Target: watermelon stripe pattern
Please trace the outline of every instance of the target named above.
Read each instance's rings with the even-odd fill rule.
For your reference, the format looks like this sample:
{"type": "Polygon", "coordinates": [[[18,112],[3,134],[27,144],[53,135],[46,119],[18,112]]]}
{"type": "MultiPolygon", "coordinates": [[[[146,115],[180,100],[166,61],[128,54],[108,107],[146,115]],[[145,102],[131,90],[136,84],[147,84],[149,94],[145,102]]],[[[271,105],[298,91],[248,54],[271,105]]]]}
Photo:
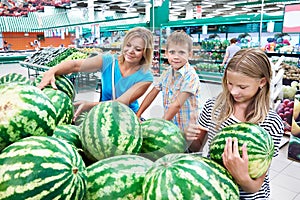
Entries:
{"type": "Polygon", "coordinates": [[[153,162],[147,159],[140,156],[134,155],[121,155],[104,159],[97,162],[87,167],[88,180],[86,196],[86,199],[92,200],[103,199],[136,199],[142,195],[142,184],[144,180],[144,177],[148,169],[152,166],[153,162]]]}
{"type": "MultiPolygon", "coordinates": [[[[147,171],[143,185],[143,198],[146,200],[151,200],[174,199],[178,200],[193,199],[214,199],[218,200],[229,199],[239,199],[239,193],[237,185],[232,183],[225,188],[231,191],[225,189],[221,182],[225,180],[218,177],[221,172],[216,169],[212,169],[212,167],[201,159],[198,159],[191,155],[187,154],[169,154],[154,162],[154,165],[147,171]]],[[[227,182],[230,182],[230,178],[228,178],[227,182]]]]}
{"type": "Polygon", "coordinates": [[[21,74],[15,73],[10,73],[5,75],[1,77],[0,78],[0,84],[13,83],[26,84],[30,85],[31,83],[29,79],[21,74]]]}
{"type": "MultiPolygon", "coordinates": [[[[55,79],[56,79],[55,82],[56,85],[58,90],[65,92],[70,98],[73,101],[75,97],[75,90],[74,85],[66,76],[62,75],[58,76],[56,76],[55,79]]],[[[36,77],[32,83],[33,86],[38,86],[41,81],[43,77],[43,74],[40,74],[40,75],[36,77]]],[[[50,85],[46,87],[52,87],[50,85]]]]}
{"type": "Polygon", "coordinates": [[[56,127],[53,133],[53,137],[61,139],[63,139],[70,144],[79,149],[81,149],[82,148],[80,138],[79,139],[81,130],[82,129],[78,126],[73,125],[69,124],[63,124],[65,125],[60,125],[56,126],[56,127]]]}
{"type": "Polygon", "coordinates": [[[56,121],[57,125],[66,124],[71,124],[74,114],[74,109],[72,101],[65,93],[59,90],[56,90],[52,88],[45,88],[41,91],[46,94],[56,109],[56,121]]]}
{"type": "Polygon", "coordinates": [[[174,153],[183,153],[186,147],[186,143],[184,138],[180,130],[176,125],[169,121],[162,119],[156,118],[152,118],[147,120],[141,124],[143,140],[141,151],[141,155],[152,160],[156,160],[161,157],[167,154],[174,153]]]}
{"type": "Polygon", "coordinates": [[[95,160],[99,160],[113,156],[125,154],[135,154],[139,152],[142,144],[141,126],[135,114],[127,105],[120,103],[116,101],[109,101],[107,102],[102,102],[91,109],[87,116],[84,120],[82,126],[82,130],[80,136],[82,143],[84,151],[90,159],[95,160]]]}
{"type": "Polygon", "coordinates": [[[0,155],[0,195],[1,199],[77,199],[83,199],[86,188],[87,180],[86,168],[80,156],[72,146],[62,140],[53,137],[31,136],[14,143],[3,150],[3,151],[0,155]]]}
{"type": "Polygon", "coordinates": [[[35,135],[37,136],[42,135],[40,136],[52,135],[56,125],[56,111],[53,105],[48,98],[42,91],[35,87],[30,85],[6,84],[0,86],[0,96],[5,97],[0,102],[0,150],[13,142],[25,137],[35,135]]]}
{"type": "Polygon", "coordinates": [[[214,137],[212,141],[209,149],[211,158],[220,164],[223,164],[222,158],[222,154],[226,143],[226,138],[230,137],[233,138],[238,138],[239,152],[241,156],[242,154],[241,148],[244,143],[247,143],[248,160],[249,160],[248,168],[249,174],[251,178],[255,178],[259,177],[265,173],[269,167],[273,157],[274,153],[274,144],[272,138],[264,129],[257,125],[249,123],[242,122],[231,125],[224,128],[214,137]]]}

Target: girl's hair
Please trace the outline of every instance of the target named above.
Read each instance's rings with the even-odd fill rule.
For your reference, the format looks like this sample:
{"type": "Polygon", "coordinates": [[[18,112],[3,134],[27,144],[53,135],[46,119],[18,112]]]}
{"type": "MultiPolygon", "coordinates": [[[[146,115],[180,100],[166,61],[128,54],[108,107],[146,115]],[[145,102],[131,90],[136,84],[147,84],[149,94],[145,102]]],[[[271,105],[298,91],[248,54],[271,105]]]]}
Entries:
{"type": "Polygon", "coordinates": [[[266,117],[270,108],[270,87],[272,75],[272,71],[271,66],[269,59],[265,53],[261,50],[257,48],[249,48],[247,49],[243,49],[237,52],[229,62],[226,67],[222,81],[222,86],[223,90],[217,97],[214,109],[213,110],[213,117],[216,121],[218,126],[232,115],[234,111],[234,100],[228,89],[227,84],[227,71],[237,72],[251,78],[257,79],[266,78],[266,85],[259,89],[246,109],[245,118],[247,122],[258,123],[263,121],[266,117]],[[219,116],[217,116],[216,111],[220,112],[219,116]]]}
{"type": "Polygon", "coordinates": [[[167,39],[166,48],[168,51],[170,43],[171,44],[187,44],[188,46],[188,50],[189,52],[192,51],[193,42],[191,37],[185,32],[183,30],[177,31],[175,31],[170,34],[167,39]]]}
{"type": "Polygon", "coordinates": [[[119,61],[120,63],[124,63],[125,59],[123,54],[124,48],[128,42],[130,42],[132,39],[137,37],[142,39],[144,42],[145,46],[143,52],[143,57],[140,62],[140,64],[144,70],[147,70],[151,68],[153,57],[153,36],[151,32],[147,29],[143,27],[136,27],[129,30],[124,38],[121,49],[121,53],[119,57],[119,61]]]}

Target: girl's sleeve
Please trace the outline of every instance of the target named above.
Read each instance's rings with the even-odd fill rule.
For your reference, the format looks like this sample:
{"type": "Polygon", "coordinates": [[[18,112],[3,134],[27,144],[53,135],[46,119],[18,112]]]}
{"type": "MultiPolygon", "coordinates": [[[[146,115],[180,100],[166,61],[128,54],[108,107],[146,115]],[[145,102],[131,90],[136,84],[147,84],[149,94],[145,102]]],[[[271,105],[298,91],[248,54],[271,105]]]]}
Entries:
{"type": "Polygon", "coordinates": [[[278,155],[280,144],[282,138],[284,133],[284,125],[279,115],[273,111],[269,114],[268,120],[266,120],[262,126],[272,137],[274,143],[274,147],[275,151],[274,156],[275,157],[278,155]]]}
{"type": "Polygon", "coordinates": [[[207,126],[210,122],[213,105],[213,103],[212,99],[210,99],[206,101],[199,116],[198,121],[199,124],[204,127],[208,127],[207,126]]]}

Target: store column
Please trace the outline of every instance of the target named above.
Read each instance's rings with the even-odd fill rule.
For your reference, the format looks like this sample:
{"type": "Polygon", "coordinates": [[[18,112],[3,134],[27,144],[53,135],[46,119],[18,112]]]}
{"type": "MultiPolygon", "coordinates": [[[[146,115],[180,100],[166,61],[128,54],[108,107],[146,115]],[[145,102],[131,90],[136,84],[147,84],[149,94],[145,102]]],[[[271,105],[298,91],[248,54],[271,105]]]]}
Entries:
{"type": "Polygon", "coordinates": [[[154,30],[159,30],[161,25],[161,24],[166,23],[169,21],[169,0],[151,0],[151,4],[153,5],[150,10],[150,29],[154,32],[156,31],[154,30]]]}

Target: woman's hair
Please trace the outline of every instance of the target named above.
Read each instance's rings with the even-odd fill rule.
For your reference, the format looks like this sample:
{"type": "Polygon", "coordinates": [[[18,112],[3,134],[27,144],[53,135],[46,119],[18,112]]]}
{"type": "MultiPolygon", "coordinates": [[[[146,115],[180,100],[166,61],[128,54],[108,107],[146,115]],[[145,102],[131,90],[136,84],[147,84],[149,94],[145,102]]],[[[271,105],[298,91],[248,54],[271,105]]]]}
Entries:
{"type": "Polygon", "coordinates": [[[186,44],[188,45],[188,51],[190,52],[192,49],[193,42],[191,37],[185,32],[183,30],[182,30],[175,31],[170,34],[167,39],[166,48],[168,51],[170,43],[171,44],[177,44],[181,45],[186,44]]]}
{"type": "Polygon", "coordinates": [[[140,62],[140,64],[144,70],[148,70],[151,67],[153,58],[153,35],[150,30],[147,29],[143,27],[136,27],[131,29],[130,29],[124,38],[121,49],[121,54],[119,57],[119,59],[120,63],[124,63],[125,59],[123,54],[124,48],[128,42],[130,42],[133,38],[137,37],[142,39],[144,42],[145,46],[143,52],[143,57],[140,62]]]}
{"type": "Polygon", "coordinates": [[[246,76],[252,78],[257,79],[266,78],[266,84],[262,88],[258,88],[258,90],[246,109],[245,118],[247,122],[258,123],[263,121],[266,117],[270,108],[270,87],[272,75],[272,71],[271,66],[269,59],[265,53],[261,50],[257,48],[249,48],[247,49],[243,49],[237,52],[229,62],[226,67],[222,81],[222,86],[223,90],[217,97],[214,109],[213,110],[213,118],[217,121],[217,125],[219,125],[227,119],[233,114],[234,110],[234,100],[228,89],[227,84],[227,73],[228,71],[241,73],[246,76]],[[220,112],[219,116],[217,116],[216,111],[220,112]]]}

